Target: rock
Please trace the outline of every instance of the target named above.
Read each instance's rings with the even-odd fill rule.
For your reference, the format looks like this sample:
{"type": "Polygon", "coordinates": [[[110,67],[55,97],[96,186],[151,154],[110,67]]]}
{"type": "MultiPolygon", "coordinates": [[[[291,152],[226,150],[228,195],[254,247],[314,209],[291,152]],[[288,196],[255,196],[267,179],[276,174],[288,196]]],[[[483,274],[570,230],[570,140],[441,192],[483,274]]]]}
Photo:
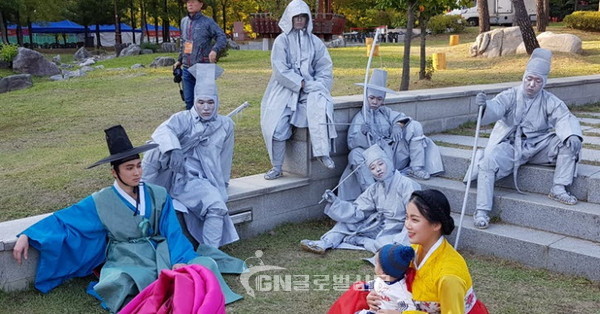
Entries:
{"type": "Polygon", "coordinates": [[[87,59],[78,65],[81,67],[88,66],[95,64],[95,62],[94,58],[89,58],[87,59]]]}
{"type": "Polygon", "coordinates": [[[523,41],[519,27],[509,27],[507,28],[500,28],[487,32],[479,34],[470,49],[471,56],[481,56],[489,58],[502,56],[506,55],[515,54],[517,47],[523,41]]]}
{"type": "Polygon", "coordinates": [[[132,44],[131,44],[120,51],[119,56],[120,57],[130,56],[139,55],[141,51],[141,49],[138,45],[132,44]]]}
{"type": "Polygon", "coordinates": [[[80,60],[84,60],[92,56],[93,55],[84,48],[86,47],[80,47],[82,48],[78,49],[74,55],[74,59],[80,61],[80,60]]]}
{"type": "Polygon", "coordinates": [[[161,51],[164,52],[176,52],[177,50],[176,44],[175,43],[167,42],[163,42],[161,45],[161,51]]]}
{"type": "Polygon", "coordinates": [[[10,69],[11,67],[11,63],[1,60],[0,61],[0,69],[10,69]]]}
{"type": "Polygon", "coordinates": [[[155,52],[151,49],[142,49],[140,53],[141,54],[152,54],[155,52]]]}
{"type": "Polygon", "coordinates": [[[150,65],[150,67],[162,67],[171,66],[175,64],[176,63],[176,59],[172,57],[158,57],[154,59],[154,60],[150,65]]]}
{"type": "Polygon", "coordinates": [[[240,45],[234,41],[230,39],[227,39],[227,44],[230,49],[236,50],[240,50],[240,45]]]}
{"type": "Polygon", "coordinates": [[[66,64],[64,63],[60,65],[60,68],[65,69],[69,68],[73,68],[75,66],[71,64],[66,64]]]}
{"type": "Polygon", "coordinates": [[[131,69],[135,69],[144,68],[144,65],[137,63],[139,64],[135,64],[130,67],[131,69]]]}
{"type": "Polygon", "coordinates": [[[56,75],[50,76],[50,78],[49,79],[53,81],[61,81],[66,80],[63,76],[62,74],[58,74],[56,75]]]}
{"type": "Polygon", "coordinates": [[[79,69],[79,70],[81,73],[85,73],[90,72],[96,70],[95,68],[88,66],[84,66],[79,69]]]}
{"type": "Polygon", "coordinates": [[[3,93],[11,91],[23,89],[31,87],[33,85],[30,74],[19,74],[15,75],[11,75],[0,79],[0,93],[3,93]]]}
{"type": "Polygon", "coordinates": [[[52,58],[52,62],[53,62],[58,65],[62,64],[61,63],[61,56],[59,55],[57,55],[52,58]]]}
{"type": "Polygon", "coordinates": [[[83,72],[79,70],[75,70],[73,71],[63,71],[62,73],[64,78],[67,79],[71,78],[80,77],[85,75],[85,72],[83,72]]]}
{"type": "MultiPolygon", "coordinates": [[[[569,53],[580,54],[583,52],[581,39],[578,36],[570,34],[557,34],[550,32],[545,32],[538,35],[537,38],[539,44],[541,48],[549,49],[554,52],[565,52],[569,53]]],[[[521,44],[517,49],[517,53],[523,54],[527,52],[526,51],[524,44],[521,44]]]]}
{"type": "Polygon", "coordinates": [[[106,67],[103,65],[98,65],[93,67],[96,69],[103,69],[106,67]]]}
{"type": "Polygon", "coordinates": [[[26,48],[20,47],[16,56],[13,61],[13,70],[17,72],[22,73],[30,74],[38,76],[49,76],[59,74],[60,70],[57,65],[53,63],[46,59],[43,55],[38,52],[26,48]]]}

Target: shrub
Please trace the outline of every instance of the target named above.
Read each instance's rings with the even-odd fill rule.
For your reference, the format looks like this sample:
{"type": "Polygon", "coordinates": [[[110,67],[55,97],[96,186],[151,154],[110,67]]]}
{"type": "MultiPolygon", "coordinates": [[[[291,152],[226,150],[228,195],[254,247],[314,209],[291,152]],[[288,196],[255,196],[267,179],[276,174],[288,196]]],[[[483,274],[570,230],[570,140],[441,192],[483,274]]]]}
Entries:
{"type": "Polygon", "coordinates": [[[428,29],[434,34],[449,33],[459,33],[464,31],[466,23],[465,19],[457,15],[436,15],[429,19],[428,25],[428,29]]]}
{"type": "Polygon", "coordinates": [[[588,11],[576,11],[571,14],[566,16],[563,21],[567,27],[577,29],[591,31],[600,31],[600,12],[588,11]]]}
{"type": "Polygon", "coordinates": [[[18,52],[18,46],[14,44],[11,44],[7,45],[0,45],[0,60],[11,63],[16,56],[17,56],[18,52]]]}
{"type": "Polygon", "coordinates": [[[146,42],[148,41],[141,43],[140,46],[141,49],[149,49],[153,51],[153,52],[157,52],[159,51],[161,47],[160,44],[153,43],[151,42],[146,42]]]}

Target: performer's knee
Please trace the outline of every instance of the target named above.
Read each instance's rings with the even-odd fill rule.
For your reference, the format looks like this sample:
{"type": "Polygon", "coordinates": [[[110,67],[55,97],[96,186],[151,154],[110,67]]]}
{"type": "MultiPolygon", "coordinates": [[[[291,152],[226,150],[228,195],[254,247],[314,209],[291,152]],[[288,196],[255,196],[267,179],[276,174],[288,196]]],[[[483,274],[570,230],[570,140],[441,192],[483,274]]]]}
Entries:
{"type": "Polygon", "coordinates": [[[226,215],[227,215],[228,211],[226,208],[210,208],[207,210],[206,217],[222,217],[226,215]]]}

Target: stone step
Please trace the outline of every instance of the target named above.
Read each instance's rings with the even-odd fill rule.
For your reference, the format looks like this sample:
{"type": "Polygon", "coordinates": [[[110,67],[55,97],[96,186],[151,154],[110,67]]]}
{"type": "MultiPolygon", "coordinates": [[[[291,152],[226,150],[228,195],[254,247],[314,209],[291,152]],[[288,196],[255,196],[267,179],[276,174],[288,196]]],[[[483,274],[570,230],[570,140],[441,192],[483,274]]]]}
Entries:
{"type": "MultiPolygon", "coordinates": [[[[575,177],[570,190],[579,200],[593,203],[600,204],[600,166],[584,164],[577,165],[577,177],[575,177]]],[[[524,165],[519,168],[518,177],[518,184],[521,191],[546,194],[551,190],[553,179],[554,167],[541,166],[537,165],[524,165]]],[[[463,179],[467,171],[470,161],[472,151],[465,149],[440,146],[440,150],[443,159],[445,170],[441,177],[459,180],[463,179]]],[[[511,175],[496,182],[496,186],[510,189],[514,189],[513,176],[511,175]]]]}
{"type": "MultiPolygon", "coordinates": [[[[500,218],[501,222],[563,235],[593,241],[600,241],[600,205],[586,202],[580,202],[575,205],[566,205],[552,200],[544,195],[533,193],[520,194],[515,191],[496,187],[494,194],[494,205],[491,215],[500,218]]],[[[453,212],[460,213],[464,197],[465,185],[459,181],[435,177],[425,181],[418,181],[423,188],[431,188],[440,190],[447,196],[453,212]]],[[[473,214],[476,202],[476,188],[471,186],[465,214],[473,214]]],[[[472,219],[467,219],[464,224],[473,226],[472,219]]]]}
{"type": "MultiPolygon", "coordinates": [[[[436,142],[440,142],[450,144],[454,144],[463,146],[472,147],[474,138],[471,136],[467,136],[447,134],[436,134],[429,137],[436,142]]],[[[600,163],[600,151],[594,149],[582,148],[581,153],[581,161],[600,163]]],[[[489,138],[481,138],[481,136],[478,140],[478,147],[485,147],[487,144],[489,138]]],[[[591,141],[596,142],[598,138],[596,137],[587,137],[588,139],[593,138],[595,139],[591,141]]],[[[584,143],[586,143],[585,138],[584,139],[584,143]]]]}
{"type": "MultiPolygon", "coordinates": [[[[481,230],[473,227],[471,216],[465,216],[458,245],[458,251],[466,250],[485,255],[489,255],[535,267],[547,269],[553,272],[557,272],[585,277],[593,281],[600,281],[600,243],[584,240],[548,232],[502,223],[492,224],[487,230],[481,230]]],[[[454,232],[448,239],[454,246],[460,214],[452,214],[457,226],[454,232]]],[[[580,228],[575,224],[570,224],[576,228],[580,228]]]]}

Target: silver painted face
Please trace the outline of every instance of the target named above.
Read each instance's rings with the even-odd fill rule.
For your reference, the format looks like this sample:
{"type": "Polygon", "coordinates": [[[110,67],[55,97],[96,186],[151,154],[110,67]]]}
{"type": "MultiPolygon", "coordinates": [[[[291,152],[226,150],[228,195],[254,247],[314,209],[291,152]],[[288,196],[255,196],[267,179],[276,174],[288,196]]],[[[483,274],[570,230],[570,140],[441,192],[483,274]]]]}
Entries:
{"type": "Polygon", "coordinates": [[[299,30],[303,29],[306,27],[308,20],[308,16],[305,14],[301,14],[294,16],[292,19],[294,29],[299,30]]]}
{"type": "Polygon", "coordinates": [[[198,114],[202,117],[206,119],[208,119],[212,116],[216,106],[215,107],[215,102],[213,99],[207,98],[200,98],[196,101],[195,106],[195,108],[198,114]]]}
{"type": "Polygon", "coordinates": [[[529,74],[524,77],[523,84],[523,89],[528,97],[531,98],[535,97],[541,90],[543,86],[544,82],[543,78],[539,76],[533,74],[529,74]]]}

